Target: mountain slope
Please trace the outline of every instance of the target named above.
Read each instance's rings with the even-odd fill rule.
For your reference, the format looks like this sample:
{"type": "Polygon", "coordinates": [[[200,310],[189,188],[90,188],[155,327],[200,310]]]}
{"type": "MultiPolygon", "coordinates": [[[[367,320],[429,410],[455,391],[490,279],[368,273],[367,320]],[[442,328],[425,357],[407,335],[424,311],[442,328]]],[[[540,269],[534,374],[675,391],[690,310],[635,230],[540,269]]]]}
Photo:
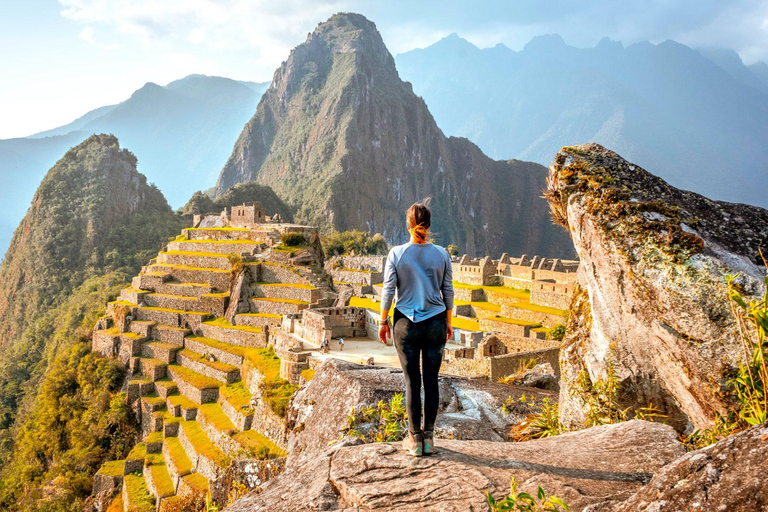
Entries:
{"type": "Polygon", "coordinates": [[[407,241],[404,213],[409,205],[427,196],[433,196],[433,226],[440,244],[454,243],[467,253],[542,253],[565,256],[573,253],[565,234],[550,223],[540,192],[544,184],[545,169],[538,165],[521,161],[496,162],[486,157],[475,145],[464,139],[446,138],[436,124],[424,102],[414,94],[409,84],[400,80],[394,62],[373,23],[359,14],[337,14],[318,26],[277,71],[255,114],[242,132],[226,165],[222,170],[216,190],[219,195],[238,183],[253,181],[271,186],[296,212],[297,220],[340,230],[359,229],[382,233],[391,244],[407,241]]]}
{"type": "Polygon", "coordinates": [[[120,146],[115,136],[95,135],[66,153],[48,173],[36,193],[28,212],[16,230],[7,255],[0,266],[0,407],[0,430],[4,447],[18,408],[25,396],[31,400],[48,363],[56,354],[53,334],[60,326],[57,322],[78,322],[78,316],[87,313],[81,306],[64,319],[46,319],[46,313],[66,302],[73,291],[88,279],[120,271],[134,274],[181,225],[180,219],[170,208],[161,193],[136,171],[136,157],[120,146]]]}
{"type": "Polygon", "coordinates": [[[192,75],[162,87],[148,83],[122,103],[93,110],[72,123],[25,138],[0,140],[0,185],[6,193],[3,217],[0,221],[0,253],[4,252],[10,241],[13,230],[23,216],[36,189],[46,172],[65,151],[96,133],[111,133],[117,136],[125,146],[132,148],[139,161],[139,170],[161,189],[172,205],[180,206],[197,190],[209,188],[215,179],[241,129],[253,113],[267,83],[240,82],[226,78],[192,75]]]}
{"type": "Polygon", "coordinates": [[[764,121],[768,112],[768,96],[753,77],[730,54],[710,53],[727,71],[697,51],[669,40],[656,46],[646,42],[626,47],[604,38],[595,48],[578,49],[567,45],[558,35],[536,37],[517,53],[502,45],[482,50],[454,34],[429,47],[397,55],[397,66],[403,78],[413,83],[414,91],[423,96],[439,125],[450,135],[466,136],[492,157],[529,159],[547,165],[562,146],[594,141],[612,148],[638,164],[655,169],[667,182],[719,199],[768,206],[768,180],[764,180],[768,150],[768,126],[764,121]]]}

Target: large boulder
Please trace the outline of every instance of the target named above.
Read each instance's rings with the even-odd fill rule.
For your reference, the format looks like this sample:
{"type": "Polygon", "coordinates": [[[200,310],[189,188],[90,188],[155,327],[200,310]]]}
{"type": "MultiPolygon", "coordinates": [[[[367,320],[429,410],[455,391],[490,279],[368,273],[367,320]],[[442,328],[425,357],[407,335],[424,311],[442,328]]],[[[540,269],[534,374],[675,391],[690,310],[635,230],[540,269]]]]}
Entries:
{"type": "Polygon", "coordinates": [[[482,441],[437,440],[435,454],[430,457],[413,458],[405,453],[397,443],[377,443],[360,445],[360,440],[349,438],[292,468],[227,508],[233,512],[260,510],[287,511],[320,510],[394,510],[487,511],[484,490],[498,498],[508,492],[512,476],[519,484],[518,490],[535,494],[538,485],[561,498],[576,512],[589,505],[603,503],[609,499],[627,499],[644,485],[666,464],[685,453],[674,429],[662,424],[633,420],[625,423],[605,426],[522,443],[482,441]]]}
{"type": "MultiPolygon", "coordinates": [[[[287,424],[291,430],[288,436],[289,465],[301,464],[323,452],[329,444],[340,439],[347,424],[347,417],[352,409],[364,404],[375,405],[381,400],[389,401],[395,393],[403,393],[405,385],[402,370],[361,365],[329,357],[322,363],[307,386],[297,393],[287,411],[287,424]]],[[[538,401],[547,397],[556,402],[556,394],[547,391],[465,378],[440,376],[440,405],[436,426],[436,435],[456,439],[500,441],[506,440],[511,427],[526,418],[534,410],[518,400],[522,395],[538,401]],[[511,397],[515,405],[509,414],[502,413],[502,404],[511,397]]]]}
{"type": "Polygon", "coordinates": [[[689,453],[666,466],[642,489],[624,503],[608,503],[603,506],[594,508],[595,512],[674,512],[685,510],[692,512],[724,511],[731,512],[750,512],[768,510],[768,486],[765,481],[768,470],[768,425],[764,424],[734,435],[706,448],[689,453]]]}
{"type": "Polygon", "coordinates": [[[563,148],[551,166],[547,194],[555,219],[568,228],[581,262],[578,287],[560,357],[561,375],[560,410],[562,422],[572,426],[585,420],[584,372],[591,382],[607,378],[611,368],[621,385],[619,407],[631,410],[652,405],[668,416],[668,422],[681,431],[712,426],[717,412],[725,412],[729,406],[723,392],[729,374],[743,357],[727,295],[726,275],[739,272],[738,282],[747,296],[763,293],[765,272],[758,253],[768,245],[768,211],[757,207],[715,201],[676,188],[597,144],[563,148]]]}

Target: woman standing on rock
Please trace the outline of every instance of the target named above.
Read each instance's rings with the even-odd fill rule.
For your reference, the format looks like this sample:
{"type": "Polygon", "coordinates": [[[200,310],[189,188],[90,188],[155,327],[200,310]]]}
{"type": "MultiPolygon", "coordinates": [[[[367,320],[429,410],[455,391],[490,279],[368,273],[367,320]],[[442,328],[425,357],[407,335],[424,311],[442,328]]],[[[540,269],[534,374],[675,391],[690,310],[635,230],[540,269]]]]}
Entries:
{"type": "Polygon", "coordinates": [[[393,338],[405,379],[409,434],[403,442],[404,448],[414,456],[428,455],[432,453],[434,423],[438,412],[439,398],[438,376],[447,339],[452,338],[451,313],[453,306],[452,266],[450,257],[445,249],[427,242],[428,231],[431,224],[431,214],[427,199],[422,203],[416,203],[409,208],[406,214],[406,220],[411,239],[408,243],[394,247],[390,250],[386,262],[382,294],[379,338],[385,345],[388,335],[393,338]],[[391,333],[387,318],[397,291],[397,303],[393,316],[393,328],[391,333]],[[423,427],[421,422],[422,416],[421,389],[423,379],[424,390],[423,427]]]}

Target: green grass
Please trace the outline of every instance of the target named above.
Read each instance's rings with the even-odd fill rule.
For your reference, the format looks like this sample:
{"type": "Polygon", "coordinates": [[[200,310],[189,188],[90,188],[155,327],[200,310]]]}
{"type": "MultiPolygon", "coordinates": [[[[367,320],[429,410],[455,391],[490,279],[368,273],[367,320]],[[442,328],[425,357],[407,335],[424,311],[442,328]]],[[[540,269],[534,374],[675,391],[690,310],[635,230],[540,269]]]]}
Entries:
{"type": "Polygon", "coordinates": [[[282,318],[282,315],[278,314],[268,313],[239,313],[238,316],[258,317],[265,318],[282,318]]]}
{"type": "Polygon", "coordinates": [[[123,299],[119,299],[119,300],[112,301],[107,304],[110,304],[128,306],[135,306],[137,305],[129,301],[123,299]]]}
{"type": "Polygon", "coordinates": [[[472,301],[454,300],[454,305],[471,305],[477,308],[497,312],[501,312],[501,307],[500,305],[485,301],[472,301]]]}
{"type": "Polygon", "coordinates": [[[152,393],[141,397],[141,400],[146,403],[154,406],[165,405],[165,400],[157,395],[156,393],[152,393]]]}
{"type": "Polygon", "coordinates": [[[129,339],[135,340],[139,340],[144,339],[144,336],[142,336],[136,333],[130,332],[125,332],[120,335],[124,336],[129,339]]]}
{"type": "Polygon", "coordinates": [[[212,349],[219,350],[243,357],[245,354],[245,348],[238,346],[225,343],[215,339],[201,336],[188,336],[186,339],[203,344],[212,349]]]}
{"type": "Polygon", "coordinates": [[[311,248],[311,246],[306,244],[299,245],[295,246],[286,246],[281,243],[270,248],[274,251],[288,253],[293,253],[303,251],[311,248]]]}
{"type": "Polygon", "coordinates": [[[231,365],[220,361],[211,361],[197,353],[187,349],[182,349],[177,353],[180,355],[216,370],[227,373],[237,370],[237,367],[231,365]]]}
{"type": "Polygon", "coordinates": [[[163,442],[163,433],[160,431],[154,431],[147,435],[145,442],[146,444],[153,443],[163,442]]]}
{"type": "Polygon", "coordinates": [[[140,474],[130,474],[124,476],[124,483],[128,497],[128,503],[132,512],[154,512],[155,508],[155,499],[149,494],[144,477],[140,474]]]}
{"type": "Polygon", "coordinates": [[[246,358],[247,362],[259,370],[264,376],[262,383],[262,391],[263,397],[272,410],[280,417],[285,417],[285,412],[289,399],[299,387],[280,377],[280,358],[276,356],[273,349],[270,347],[262,349],[249,349],[246,353],[246,358]]]}
{"type": "Polygon", "coordinates": [[[218,317],[218,318],[204,322],[204,324],[222,328],[231,329],[235,329],[247,332],[259,333],[263,332],[261,328],[248,326],[239,326],[233,325],[229,322],[223,317],[218,317]]]}
{"type": "Polygon", "coordinates": [[[267,458],[272,458],[283,457],[287,454],[283,450],[268,438],[256,431],[252,430],[247,430],[238,433],[232,438],[242,446],[246,452],[253,456],[260,453],[268,453],[267,458]]]}
{"type": "Polygon", "coordinates": [[[252,395],[250,391],[242,381],[239,381],[220,388],[220,392],[225,400],[238,411],[247,414],[251,412],[251,408],[250,406],[252,395]]]}
{"type": "Polygon", "coordinates": [[[218,403],[208,403],[200,406],[198,410],[198,414],[202,414],[208,422],[212,424],[218,431],[231,436],[238,431],[234,425],[218,403]]]}
{"type": "Polygon", "coordinates": [[[220,381],[211,378],[184,367],[177,364],[171,364],[167,366],[175,372],[181,379],[198,389],[217,388],[222,385],[220,381]]]}
{"type": "Polygon", "coordinates": [[[211,460],[219,467],[224,468],[228,466],[230,462],[230,458],[222,452],[219,448],[212,444],[210,440],[195,420],[181,421],[181,425],[187,437],[194,448],[197,454],[201,455],[211,460]]]}
{"type": "Polygon", "coordinates": [[[192,473],[182,477],[185,483],[191,488],[199,491],[204,493],[208,492],[209,488],[209,482],[204,476],[199,473],[192,473]]]}
{"type": "Polygon", "coordinates": [[[183,395],[176,393],[169,396],[168,401],[174,408],[178,406],[186,410],[197,409],[198,405],[194,402],[183,395]]]}
{"type": "Polygon", "coordinates": [[[530,295],[530,290],[524,290],[508,287],[495,285],[495,286],[488,285],[480,287],[487,292],[497,293],[505,295],[522,299],[529,299],[530,295]]]}
{"type": "Polygon", "coordinates": [[[158,497],[162,498],[174,495],[175,493],[175,487],[167,469],[165,462],[161,454],[156,455],[160,455],[159,459],[148,465],[148,469],[151,475],[158,497]]]}
{"type": "Polygon", "coordinates": [[[452,317],[452,327],[463,329],[469,331],[479,331],[479,322],[475,320],[459,317],[452,317]]]}
{"type": "Polygon", "coordinates": [[[192,472],[192,464],[184,449],[178,437],[170,437],[165,440],[166,452],[168,454],[170,461],[176,469],[180,476],[184,476],[192,472]]]}
{"type": "Polygon", "coordinates": [[[189,256],[207,257],[224,258],[228,258],[228,255],[224,254],[208,252],[198,251],[166,251],[159,254],[189,256]]]}
{"type": "Polygon", "coordinates": [[[126,458],[126,460],[144,460],[146,456],[146,446],[143,442],[141,443],[137,443],[132,449],[129,454],[126,458]]]}
{"type": "MultiPolygon", "coordinates": [[[[369,298],[357,297],[354,296],[350,298],[349,307],[356,307],[365,308],[372,311],[379,313],[381,309],[381,303],[373,300],[369,298]]],[[[390,309],[390,318],[393,314],[394,310],[394,302],[393,305],[390,309]]]]}
{"type": "Polygon", "coordinates": [[[107,476],[112,477],[119,477],[123,476],[124,472],[125,460],[115,460],[106,462],[102,465],[98,471],[98,474],[107,476]]]}
{"type": "Polygon", "coordinates": [[[308,368],[303,370],[302,370],[301,374],[303,378],[307,381],[311,381],[314,376],[315,372],[315,370],[308,368]]]}

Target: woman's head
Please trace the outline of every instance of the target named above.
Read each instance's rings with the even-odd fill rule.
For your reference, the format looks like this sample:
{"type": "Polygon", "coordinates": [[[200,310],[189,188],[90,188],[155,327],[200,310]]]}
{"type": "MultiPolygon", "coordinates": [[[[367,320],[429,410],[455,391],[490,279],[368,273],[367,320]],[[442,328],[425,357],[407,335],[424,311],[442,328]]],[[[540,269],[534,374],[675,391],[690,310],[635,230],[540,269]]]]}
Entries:
{"type": "Polygon", "coordinates": [[[415,241],[422,243],[426,241],[431,222],[431,212],[428,206],[429,202],[429,198],[421,202],[413,204],[407,211],[406,218],[409,232],[415,241]]]}

